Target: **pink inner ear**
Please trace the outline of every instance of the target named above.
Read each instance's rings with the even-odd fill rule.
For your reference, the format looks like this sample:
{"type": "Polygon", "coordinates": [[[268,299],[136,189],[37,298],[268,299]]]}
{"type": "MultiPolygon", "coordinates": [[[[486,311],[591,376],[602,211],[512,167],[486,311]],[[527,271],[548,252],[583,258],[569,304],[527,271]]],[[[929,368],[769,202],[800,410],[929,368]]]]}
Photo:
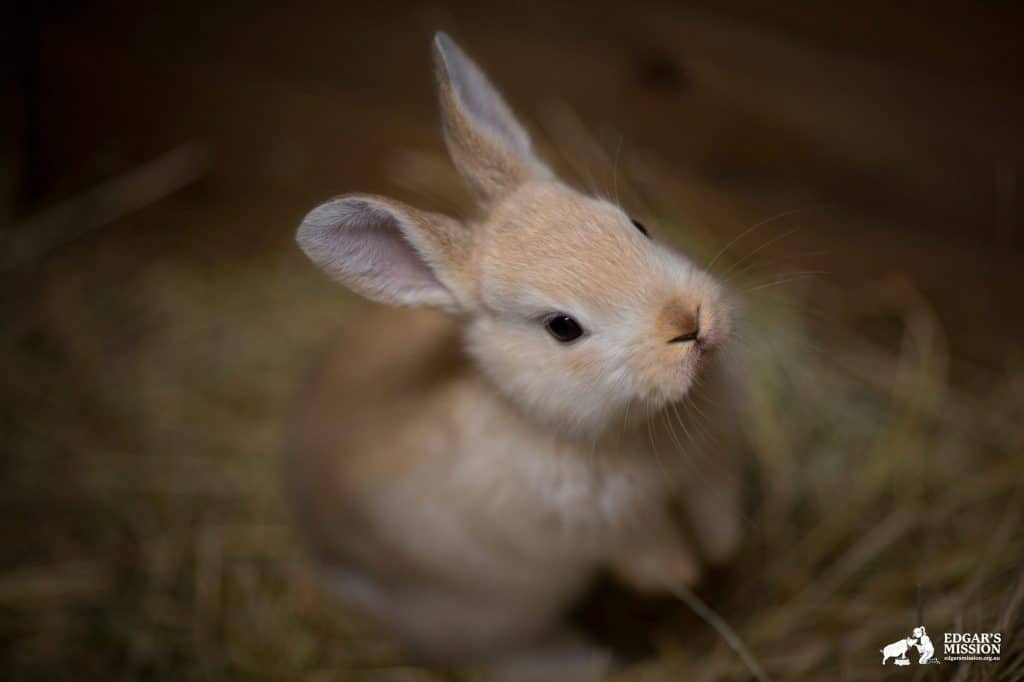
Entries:
{"type": "Polygon", "coordinates": [[[443,54],[450,82],[462,106],[477,126],[493,136],[512,153],[529,161],[533,160],[529,136],[515,117],[508,105],[477,64],[444,33],[437,35],[436,41],[443,54]]]}
{"type": "Polygon", "coordinates": [[[344,238],[350,249],[350,257],[366,276],[379,280],[389,288],[404,289],[418,289],[440,287],[439,283],[434,275],[399,228],[397,219],[386,212],[369,207],[365,221],[351,223],[344,238]]]}
{"type": "Polygon", "coordinates": [[[378,301],[399,304],[440,304],[446,302],[450,295],[404,232],[418,227],[401,221],[407,220],[389,206],[360,198],[346,198],[322,205],[308,215],[299,231],[299,242],[311,259],[330,274],[363,295],[378,301]]]}

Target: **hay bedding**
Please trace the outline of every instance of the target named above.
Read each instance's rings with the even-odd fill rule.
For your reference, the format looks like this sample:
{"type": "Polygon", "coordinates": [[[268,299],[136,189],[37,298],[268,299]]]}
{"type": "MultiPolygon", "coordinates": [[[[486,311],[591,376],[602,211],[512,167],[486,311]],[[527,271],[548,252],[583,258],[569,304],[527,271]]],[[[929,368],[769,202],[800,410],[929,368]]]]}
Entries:
{"type": "MultiPolygon", "coordinates": [[[[4,439],[0,510],[5,549],[0,570],[1,675],[6,679],[217,679],[426,680],[451,678],[410,665],[354,615],[325,598],[305,568],[278,489],[282,428],[299,377],[330,334],[358,314],[358,307],[284,246],[240,262],[204,263],[192,258],[164,256],[134,240],[101,236],[57,254],[38,267],[36,292],[4,303],[11,308],[0,344],[6,363],[2,408],[4,439]]],[[[814,278],[763,286],[779,277],[749,274],[730,251],[718,268],[747,299],[748,318],[739,344],[753,380],[750,412],[742,426],[761,475],[749,546],[708,600],[774,679],[881,679],[894,670],[880,667],[876,651],[915,626],[919,585],[928,630],[1003,631],[1003,662],[899,669],[900,679],[1021,679],[1024,675],[1022,612],[1024,367],[1009,360],[996,372],[973,371],[971,382],[951,385],[944,340],[926,302],[905,281],[875,282],[854,290],[837,290],[814,278]],[[881,311],[893,332],[884,344],[863,335],[866,310],[881,311]],[[826,323],[807,313],[826,309],[826,323]]],[[[622,680],[743,679],[750,671],[707,623],[691,617],[685,632],[658,638],[658,657],[639,662],[616,677],[622,680]]],[[[714,222],[735,219],[708,188],[664,181],[664,170],[616,169],[615,188],[647,206],[653,226],[666,239],[677,214],[714,222]]],[[[438,159],[410,155],[398,164],[398,182],[435,205],[460,205],[456,182],[438,159]]],[[[721,245],[686,244],[707,260],[721,245]]]]}

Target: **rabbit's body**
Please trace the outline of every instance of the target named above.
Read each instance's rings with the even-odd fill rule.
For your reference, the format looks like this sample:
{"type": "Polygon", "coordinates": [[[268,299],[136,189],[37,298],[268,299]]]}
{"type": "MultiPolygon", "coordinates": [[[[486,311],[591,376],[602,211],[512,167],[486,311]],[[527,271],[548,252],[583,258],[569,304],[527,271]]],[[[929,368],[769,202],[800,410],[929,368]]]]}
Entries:
{"type": "Polygon", "coordinates": [[[459,221],[376,196],[347,195],[314,209],[299,228],[298,242],[314,262],[354,290],[375,301],[440,310],[385,310],[354,319],[349,334],[317,374],[300,417],[291,472],[293,498],[313,549],[342,590],[418,650],[434,656],[496,658],[551,646],[557,670],[572,640],[559,634],[559,615],[599,568],[609,569],[642,590],[657,591],[693,583],[703,563],[725,559],[739,540],[738,472],[732,450],[732,368],[716,351],[730,334],[732,314],[722,287],[685,258],[651,238],[645,229],[608,201],[585,196],[561,183],[531,151],[529,138],[482,73],[447,37],[438,36],[434,47],[446,139],[454,162],[473,190],[481,211],[474,221],[459,221]]]}
{"type": "MultiPolygon", "coordinates": [[[[432,311],[381,309],[370,312],[323,363],[306,397],[292,472],[296,504],[320,558],[345,592],[420,650],[437,655],[477,653],[498,645],[521,644],[543,634],[599,568],[611,568],[641,589],[654,590],[693,581],[700,559],[721,560],[738,541],[737,518],[730,515],[694,529],[699,546],[693,547],[678,524],[677,504],[698,518],[713,515],[715,508],[735,506],[736,481],[723,424],[693,418],[693,410],[674,411],[644,420],[630,419],[602,438],[559,433],[526,417],[466,358],[456,323],[432,311]]],[[[726,377],[711,377],[707,390],[725,394],[726,377]]]]}

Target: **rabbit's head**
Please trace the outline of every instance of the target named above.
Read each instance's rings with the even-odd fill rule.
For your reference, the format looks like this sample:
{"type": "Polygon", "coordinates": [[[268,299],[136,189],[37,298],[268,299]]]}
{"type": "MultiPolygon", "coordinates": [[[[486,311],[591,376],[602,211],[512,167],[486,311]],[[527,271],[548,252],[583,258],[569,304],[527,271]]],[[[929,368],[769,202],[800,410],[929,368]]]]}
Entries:
{"type": "Polygon", "coordinates": [[[298,242],[307,255],[330,275],[370,299],[388,304],[437,307],[462,319],[468,352],[494,385],[532,417],[565,428],[593,431],[620,424],[626,415],[641,416],[684,397],[711,353],[729,336],[731,316],[721,285],[686,258],[655,240],[616,205],[581,193],[560,182],[532,150],[529,136],[478,66],[445,34],[437,34],[433,48],[445,138],[453,162],[472,190],[480,215],[467,222],[418,210],[387,198],[349,194],[319,206],[307,215],[298,231],[298,242]]]}

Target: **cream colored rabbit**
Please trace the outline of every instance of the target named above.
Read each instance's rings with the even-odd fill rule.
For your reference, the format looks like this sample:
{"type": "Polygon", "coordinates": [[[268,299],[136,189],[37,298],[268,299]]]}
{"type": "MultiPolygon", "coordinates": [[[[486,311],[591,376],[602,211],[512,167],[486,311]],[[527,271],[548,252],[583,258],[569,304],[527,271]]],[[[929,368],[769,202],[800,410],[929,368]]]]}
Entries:
{"type": "Polygon", "coordinates": [[[716,351],[730,336],[731,312],[722,287],[693,263],[659,242],[610,202],[582,194],[559,181],[531,149],[530,138],[482,72],[448,36],[439,33],[432,43],[445,137],[453,162],[472,190],[480,211],[469,221],[428,213],[380,196],[346,195],[313,209],[298,228],[298,243],[311,260],[338,281],[371,300],[416,310],[388,308],[351,323],[352,331],[318,374],[298,422],[298,446],[290,470],[299,519],[323,565],[343,591],[422,655],[484,661],[514,675],[567,679],[600,669],[605,659],[560,628],[561,613],[600,568],[608,568],[639,589],[655,592],[694,583],[704,563],[726,559],[740,540],[738,474],[730,443],[730,367],[716,351]],[[703,417],[688,398],[699,398],[703,417]]]}

